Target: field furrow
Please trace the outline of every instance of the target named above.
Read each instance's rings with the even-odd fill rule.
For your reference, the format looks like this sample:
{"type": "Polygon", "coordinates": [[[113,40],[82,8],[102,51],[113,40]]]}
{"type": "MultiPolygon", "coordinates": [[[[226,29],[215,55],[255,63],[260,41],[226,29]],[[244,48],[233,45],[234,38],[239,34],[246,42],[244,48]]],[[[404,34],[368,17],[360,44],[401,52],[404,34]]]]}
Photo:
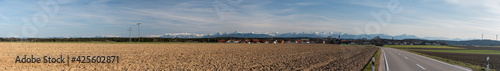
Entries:
{"type": "Polygon", "coordinates": [[[32,69],[47,70],[133,70],[131,71],[140,70],[305,70],[313,69],[318,70],[361,70],[365,64],[377,49],[373,47],[366,47],[348,46],[324,44],[120,44],[98,43],[0,43],[2,52],[0,52],[0,70],[28,70],[32,69]],[[44,63],[14,63],[17,56],[25,56],[23,55],[46,56],[58,56],[60,55],[72,57],[79,56],[120,56],[120,63],[81,63],[73,62],[62,64],[52,63],[54,64],[44,63]]]}

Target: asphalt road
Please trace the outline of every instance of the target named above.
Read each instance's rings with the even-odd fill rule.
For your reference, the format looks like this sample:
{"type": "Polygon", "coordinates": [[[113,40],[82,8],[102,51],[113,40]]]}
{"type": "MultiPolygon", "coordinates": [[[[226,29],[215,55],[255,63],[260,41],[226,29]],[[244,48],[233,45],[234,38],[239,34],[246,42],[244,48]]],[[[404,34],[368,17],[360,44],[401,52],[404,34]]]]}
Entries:
{"type": "Polygon", "coordinates": [[[382,54],[387,57],[384,57],[387,62],[387,65],[389,69],[389,70],[386,71],[473,71],[469,68],[468,68],[456,65],[453,65],[446,63],[433,59],[422,56],[416,54],[410,53],[405,51],[392,48],[385,47],[383,48],[383,52],[382,54]]]}

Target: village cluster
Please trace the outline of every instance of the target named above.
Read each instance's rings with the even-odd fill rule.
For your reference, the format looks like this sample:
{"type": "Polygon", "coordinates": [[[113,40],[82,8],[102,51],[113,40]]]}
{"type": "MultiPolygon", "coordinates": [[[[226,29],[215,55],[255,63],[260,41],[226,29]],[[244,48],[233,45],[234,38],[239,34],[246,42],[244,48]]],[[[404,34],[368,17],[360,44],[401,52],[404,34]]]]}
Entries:
{"type": "Polygon", "coordinates": [[[286,43],[291,43],[310,44],[340,44],[359,45],[372,45],[380,43],[384,45],[447,45],[445,41],[428,40],[412,39],[395,40],[393,39],[382,39],[378,38],[368,39],[365,38],[361,39],[347,39],[327,38],[303,38],[289,39],[291,38],[285,39],[276,39],[263,38],[259,39],[226,39],[218,40],[219,43],[272,43],[276,44],[281,43],[281,44],[286,43]]]}

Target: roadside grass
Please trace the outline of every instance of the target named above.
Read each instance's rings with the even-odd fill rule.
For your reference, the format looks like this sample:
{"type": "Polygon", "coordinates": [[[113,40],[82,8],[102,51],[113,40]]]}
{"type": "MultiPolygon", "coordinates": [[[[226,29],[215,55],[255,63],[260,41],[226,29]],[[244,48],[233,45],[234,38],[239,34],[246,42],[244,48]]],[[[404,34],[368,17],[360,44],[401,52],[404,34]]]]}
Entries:
{"type": "MultiPolygon", "coordinates": [[[[375,60],[375,71],[377,71],[380,65],[380,61],[379,60],[381,56],[381,49],[379,48],[375,54],[374,56],[375,60]]],[[[365,66],[363,70],[361,71],[371,71],[372,69],[372,65],[371,64],[373,63],[371,59],[370,62],[366,65],[365,66]]]]}
{"type": "Polygon", "coordinates": [[[416,51],[426,51],[437,52],[441,52],[456,53],[461,53],[476,54],[496,54],[500,55],[500,51],[490,50],[430,50],[416,49],[416,51]]]}

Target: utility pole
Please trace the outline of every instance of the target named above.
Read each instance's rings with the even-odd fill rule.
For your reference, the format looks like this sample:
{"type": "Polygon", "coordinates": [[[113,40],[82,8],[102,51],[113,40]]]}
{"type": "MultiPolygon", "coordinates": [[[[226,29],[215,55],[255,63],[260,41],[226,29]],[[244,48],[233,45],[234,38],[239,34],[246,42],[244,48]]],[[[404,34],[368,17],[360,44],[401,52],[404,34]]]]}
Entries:
{"type": "Polygon", "coordinates": [[[481,40],[484,40],[484,34],[482,34],[481,40]]]}
{"type": "Polygon", "coordinates": [[[131,35],[132,28],[130,27],[128,28],[129,34],[129,42],[132,42],[131,35]]]}
{"type": "Polygon", "coordinates": [[[496,36],[496,40],[498,40],[498,33],[496,36]]]}
{"type": "Polygon", "coordinates": [[[138,42],[141,42],[140,37],[141,39],[140,30],[140,24],[142,23],[137,23],[138,27],[138,33],[139,37],[138,38],[138,42]]]}
{"type": "Polygon", "coordinates": [[[487,70],[485,71],[489,71],[489,55],[487,58],[487,70]]]}
{"type": "Polygon", "coordinates": [[[374,63],[375,65],[375,60],[373,56],[372,58],[372,71],[375,71],[375,66],[374,63]]]}

